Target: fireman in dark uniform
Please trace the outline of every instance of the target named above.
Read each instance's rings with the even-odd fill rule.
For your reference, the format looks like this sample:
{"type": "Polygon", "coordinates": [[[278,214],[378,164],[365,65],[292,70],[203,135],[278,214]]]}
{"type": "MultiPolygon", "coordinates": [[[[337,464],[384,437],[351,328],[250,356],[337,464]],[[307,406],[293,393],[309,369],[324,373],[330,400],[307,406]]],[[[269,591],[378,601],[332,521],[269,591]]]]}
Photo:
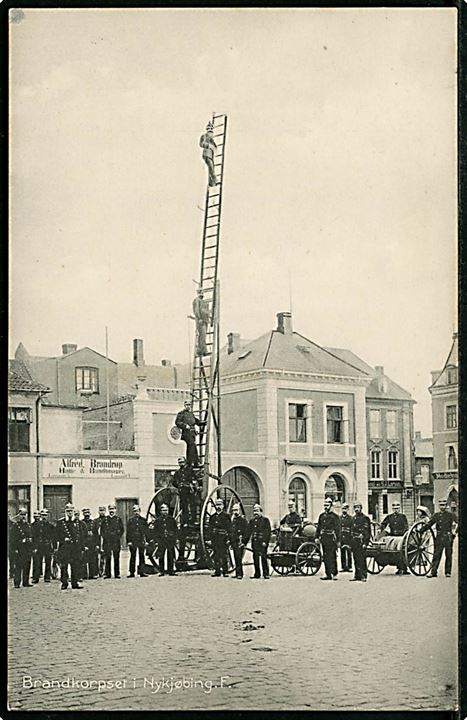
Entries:
{"type": "Polygon", "coordinates": [[[14,573],[13,579],[15,588],[19,588],[22,582],[23,587],[30,587],[31,558],[32,556],[32,537],[31,526],[27,519],[28,514],[26,509],[22,508],[19,512],[17,521],[13,525],[11,529],[11,537],[12,547],[15,554],[14,573]]]}
{"type": "Polygon", "coordinates": [[[242,515],[240,505],[239,503],[235,503],[232,508],[231,529],[231,534],[230,538],[235,560],[235,579],[242,579],[244,575],[243,570],[243,557],[245,548],[246,540],[248,536],[248,523],[245,517],[242,515]]]}
{"type": "Polygon", "coordinates": [[[57,532],[58,550],[58,556],[61,572],[61,589],[66,590],[69,582],[68,565],[70,565],[71,571],[71,587],[74,589],[82,589],[78,582],[79,578],[81,557],[83,538],[80,520],[75,517],[73,505],[69,502],[65,507],[65,517],[59,520],[56,527],[57,532]]]}
{"type": "Polygon", "coordinates": [[[32,583],[37,584],[42,573],[42,564],[38,559],[38,548],[41,538],[41,518],[40,511],[33,511],[33,521],[31,524],[32,550],[32,583]]]}
{"type": "Polygon", "coordinates": [[[292,550],[292,537],[297,533],[299,533],[302,527],[302,518],[296,511],[295,500],[289,500],[288,505],[288,513],[280,521],[280,532],[279,537],[281,550],[292,550]]]}
{"type": "Polygon", "coordinates": [[[211,577],[218,577],[222,574],[224,577],[228,577],[228,544],[231,534],[231,520],[230,516],[224,509],[224,503],[222,499],[218,498],[215,500],[216,512],[209,517],[208,534],[212,544],[213,553],[214,571],[211,577]]]}
{"type": "Polygon", "coordinates": [[[98,558],[98,573],[99,577],[103,577],[104,571],[105,560],[104,558],[103,547],[102,526],[105,520],[106,516],[106,506],[99,506],[98,511],[98,516],[94,522],[98,538],[98,550],[97,554],[98,558]]]}
{"type": "Polygon", "coordinates": [[[107,579],[111,578],[111,560],[113,556],[114,574],[115,579],[120,579],[120,560],[121,540],[124,530],[123,522],[120,517],[116,515],[116,505],[109,505],[108,508],[109,513],[104,520],[101,527],[101,532],[103,540],[103,549],[105,560],[105,571],[104,578],[107,579]]]}
{"type": "Polygon", "coordinates": [[[56,539],[55,534],[55,527],[48,519],[48,509],[43,509],[40,513],[40,521],[33,536],[34,555],[33,558],[33,583],[38,583],[43,569],[44,571],[44,582],[50,583],[51,579],[51,570],[52,558],[55,546],[56,539]]]}
{"type": "Polygon", "coordinates": [[[128,520],[126,534],[128,546],[130,551],[129,571],[128,578],[135,578],[136,556],[138,553],[138,575],[141,577],[148,577],[144,571],[146,543],[149,541],[149,534],[148,525],[146,519],[141,516],[139,505],[133,505],[133,516],[128,520]]]}
{"type": "Polygon", "coordinates": [[[333,502],[329,497],[324,500],[324,512],[319,515],[316,531],[315,539],[321,543],[325,568],[325,575],[320,579],[325,580],[333,580],[337,579],[338,570],[337,569],[337,549],[340,542],[340,520],[338,515],[331,510],[333,502]]]}
{"type": "Polygon", "coordinates": [[[83,515],[82,526],[84,533],[83,570],[83,579],[96,579],[98,575],[98,553],[100,545],[100,541],[97,524],[91,517],[91,512],[89,508],[83,508],[83,515]]]}
{"type": "Polygon", "coordinates": [[[427,577],[431,578],[437,576],[438,569],[442,558],[443,550],[445,554],[445,561],[444,572],[446,577],[450,577],[452,569],[452,549],[453,541],[456,531],[456,519],[453,513],[447,509],[447,500],[439,500],[439,511],[434,513],[430,520],[420,529],[422,533],[435,524],[436,530],[433,561],[431,573],[427,577]]]}
{"type": "Polygon", "coordinates": [[[165,575],[165,556],[167,553],[167,573],[171,576],[175,575],[174,566],[174,552],[177,536],[177,526],[174,517],[169,514],[169,507],[164,503],[161,507],[161,515],[155,519],[153,531],[154,533],[154,538],[157,544],[157,554],[159,565],[159,576],[165,575]]]}
{"type": "Polygon", "coordinates": [[[208,178],[209,186],[214,187],[217,183],[214,164],[214,154],[217,146],[213,136],[213,126],[211,122],[209,122],[206,127],[206,132],[200,137],[199,144],[203,150],[202,157],[208,168],[208,178]]]}
{"type": "Polygon", "coordinates": [[[349,580],[367,582],[366,549],[371,538],[371,522],[369,517],[363,514],[362,509],[362,504],[358,501],[354,503],[354,513],[351,524],[351,544],[353,556],[355,572],[354,577],[349,580]]]}
{"type": "MultiPolygon", "coordinates": [[[[400,502],[392,502],[392,508],[393,512],[385,517],[381,524],[381,530],[388,528],[390,536],[395,536],[399,537],[404,535],[409,530],[408,521],[406,515],[400,512],[400,502]]],[[[396,573],[397,575],[405,574],[409,574],[404,558],[401,555],[398,561],[396,573]]]]}
{"type": "Polygon", "coordinates": [[[352,569],[351,535],[351,529],[352,518],[348,511],[350,506],[345,502],[342,506],[342,513],[340,518],[341,540],[340,556],[341,558],[341,572],[350,572],[352,569]]]}
{"type": "Polygon", "coordinates": [[[13,579],[14,577],[15,557],[16,559],[14,544],[13,546],[13,541],[15,521],[10,517],[10,512],[8,512],[8,548],[9,570],[9,578],[13,579]]]}
{"type": "Polygon", "coordinates": [[[268,546],[271,536],[271,525],[269,519],[262,514],[263,512],[260,504],[255,504],[253,510],[253,517],[250,521],[248,527],[248,535],[247,542],[251,537],[254,566],[254,573],[253,578],[258,580],[261,576],[261,568],[262,570],[264,579],[269,579],[269,569],[267,557],[267,552],[268,546]]]}
{"type": "Polygon", "coordinates": [[[208,349],[206,343],[206,337],[210,320],[210,309],[209,302],[204,299],[204,293],[202,288],[198,288],[197,292],[197,296],[193,301],[192,307],[196,323],[196,336],[197,338],[196,351],[199,356],[206,356],[208,353],[208,349]]]}
{"type": "Polygon", "coordinates": [[[192,411],[191,401],[187,400],[184,404],[184,409],[179,412],[176,417],[175,424],[181,431],[181,438],[186,444],[186,461],[189,466],[199,467],[199,458],[196,443],[196,425],[203,426],[206,424],[196,418],[192,411]]]}
{"type": "Polygon", "coordinates": [[[189,490],[188,501],[189,523],[193,525],[197,523],[199,509],[201,505],[201,496],[203,485],[203,476],[204,474],[202,469],[197,470],[192,468],[189,490]]]}

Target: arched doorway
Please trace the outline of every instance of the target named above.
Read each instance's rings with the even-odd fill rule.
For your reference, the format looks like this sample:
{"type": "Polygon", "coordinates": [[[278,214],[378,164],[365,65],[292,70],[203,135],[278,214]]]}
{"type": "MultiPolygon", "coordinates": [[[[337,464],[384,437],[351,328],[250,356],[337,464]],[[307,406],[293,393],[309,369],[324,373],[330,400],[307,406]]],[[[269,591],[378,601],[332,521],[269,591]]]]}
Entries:
{"type": "Polygon", "coordinates": [[[255,475],[252,471],[244,467],[235,467],[228,470],[222,477],[222,482],[232,487],[238,494],[241,497],[247,519],[251,519],[253,515],[253,507],[255,503],[259,503],[260,500],[258,484],[256,480],[255,475]]]}
{"type": "Polygon", "coordinates": [[[343,503],[346,502],[346,491],[344,478],[340,474],[334,473],[326,480],[324,490],[325,497],[330,497],[334,503],[334,509],[339,510],[343,503]]]}

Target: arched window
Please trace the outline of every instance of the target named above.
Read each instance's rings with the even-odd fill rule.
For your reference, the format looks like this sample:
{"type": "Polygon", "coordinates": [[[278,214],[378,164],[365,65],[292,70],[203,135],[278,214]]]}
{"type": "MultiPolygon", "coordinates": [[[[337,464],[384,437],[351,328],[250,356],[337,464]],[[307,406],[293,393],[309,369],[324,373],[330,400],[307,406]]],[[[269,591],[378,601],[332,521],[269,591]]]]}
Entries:
{"type": "Polygon", "coordinates": [[[343,478],[339,475],[333,473],[326,481],[324,491],[325,497],[331,497],[333,501],[341,504],[346,501],[345,492],[345,486],[343,478]]]}
{"type": "Polygon", "coordinates": [[[295,501],[297,512],[305,517],[307,516],[306,482],[300,477],[294,477],[290,482],[288,491],[289,499],[295,501]]]}
{"type": "Polygon", "coordinates": [[[455,449],[453,446],[449,446],[448,453],[448,470],[457,470],[458,465],[457,464],[457,459],[455,449]]]}

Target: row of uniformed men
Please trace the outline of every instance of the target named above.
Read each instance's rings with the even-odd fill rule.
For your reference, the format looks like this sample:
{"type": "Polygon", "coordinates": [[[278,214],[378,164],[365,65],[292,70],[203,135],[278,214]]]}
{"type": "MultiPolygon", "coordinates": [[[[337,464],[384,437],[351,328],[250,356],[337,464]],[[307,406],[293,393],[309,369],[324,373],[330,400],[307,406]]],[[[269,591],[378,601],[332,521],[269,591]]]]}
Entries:
{"type": "MultiPolygon", "coordinates": [[[[65,508],[65,517],[60,519],[55,525],[49,521],[47,509],[35,513],[32,525],[27,521],[27,509],[21,509],[15,522],[10,520],[9,541],[10,576],[14,582],[14,587],[30,587],[31,565],[32,561],[32,584],[37,583],[43,572],[45,582],[51,582],[53,560],[60,566],[61,589],[66,589],[71,578],[71,588],[80,589],[79,581],[85,579],[95,579],[101,575],[105,578],[111,578],[112,563],[115,578],[120,578],[120,562],[121,540],[124,530],[123,522],[117,514],[115,505],[109,505],[107,515],[105,506],[99,506],[99,516],[92,520],[89,508],[83,508],[83,519],[69,502],[65,508]]],[[[164,556],[168,553],[168,572],[173,575],[173,551],[177,532],[176,521],[169,514],[167,505],[161,506],[161,513],[150,529],[138,506],[134,505],[133,515],[128,521],[126,529],[128,546],[130,551],[129,577],[135,577],[136,559],[138,555],[138,575],[146,577],[144,569],[146,547],[152,542],[157,543],[160,562],[161,574],[164,574],[164,556]]]]}

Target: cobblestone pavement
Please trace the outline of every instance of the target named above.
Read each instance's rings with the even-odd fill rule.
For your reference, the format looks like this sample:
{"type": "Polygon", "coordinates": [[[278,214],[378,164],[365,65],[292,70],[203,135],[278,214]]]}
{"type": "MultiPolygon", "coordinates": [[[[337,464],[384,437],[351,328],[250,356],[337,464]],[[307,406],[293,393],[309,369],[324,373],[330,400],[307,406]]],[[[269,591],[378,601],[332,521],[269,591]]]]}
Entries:
{"type": "Polygon", "coordinates": [[[429,580],[412,576],[394,576],[392,567],[365,583],[348,583],[349,574],[340,574],[338,582],[320,582],[319,577],[273,576],[269,581],[210,577],[208,573],[188,573],[174,577],[87,581],[83,591],[60,591],[59,581],[10,592],[9,641],[10,646],[9,695],[11,709],[36,710],[305,709],[325,710],[414,709],[449,709],[455,707],[457,587],[456,577],[429,580]],[[64,681],[69,687],[45,687],[51,680],[64,681]],[[32,681],[39,681],[40,687],[31,688],[32,681]]]}

